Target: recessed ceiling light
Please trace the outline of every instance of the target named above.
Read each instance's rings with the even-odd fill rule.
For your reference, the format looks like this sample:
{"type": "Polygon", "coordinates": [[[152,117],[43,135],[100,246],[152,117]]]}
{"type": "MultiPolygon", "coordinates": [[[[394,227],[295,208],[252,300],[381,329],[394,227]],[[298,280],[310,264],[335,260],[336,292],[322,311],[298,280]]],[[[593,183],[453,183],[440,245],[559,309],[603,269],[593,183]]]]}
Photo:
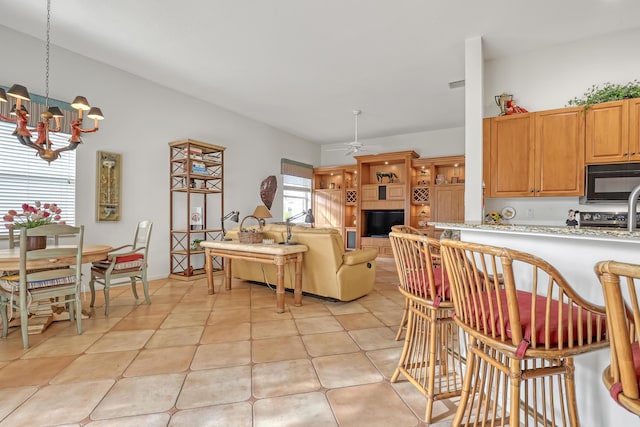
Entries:
{"type": "Polygon", "coordinates": [[[465,80],[460,80],[456,81],[453,81],[448,83],[450,89],[453,89],[463,87],[465,86],[465,80]]]}

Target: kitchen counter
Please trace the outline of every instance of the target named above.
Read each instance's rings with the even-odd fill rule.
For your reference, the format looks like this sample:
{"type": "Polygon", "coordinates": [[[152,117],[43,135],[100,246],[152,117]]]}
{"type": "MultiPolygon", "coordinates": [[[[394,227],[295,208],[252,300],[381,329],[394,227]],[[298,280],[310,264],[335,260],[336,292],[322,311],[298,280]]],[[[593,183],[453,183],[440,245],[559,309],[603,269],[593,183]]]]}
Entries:
{"type": "Polygon", "coordinates": [[[600,228],[571,228],[564,226],[547,226],[525,225],[497,224],[467,223],[450,223],[430,222],[429,224],[439,229],[464,230],[472,230],[488,232],[527,235],[534,235],[551,237],[577,239],[598,240],[616,242],[635,243],[640,244],[640,229],[631,233],[624,229],[600,228]]]}
{"type": "MultiPolygon", "coordinates": [[[[494,225],[475,223],[449,223],[431,222],[430,225],[440,229],[460,231],[460,240],[520,250],[540,257],[552,264],[581,296],[593,303],[600,305],[604,304],[602,288],[594,272],[594,266],[598,261],[614,259],[618,261],[640,264],[640,231],[629,232],[621,229],[574,228],[551,226],[513,225],[494,225]]],[[[610,362],[609,349],[603,349],[598,351],[578,356],[574,359],[577,403],[583,426],[637,425],[638,418],[620,408],[611,398],[601,380],[601,372],[610,362]]],[[[516,281],[520,276],[516,271],[516,281]]]]}

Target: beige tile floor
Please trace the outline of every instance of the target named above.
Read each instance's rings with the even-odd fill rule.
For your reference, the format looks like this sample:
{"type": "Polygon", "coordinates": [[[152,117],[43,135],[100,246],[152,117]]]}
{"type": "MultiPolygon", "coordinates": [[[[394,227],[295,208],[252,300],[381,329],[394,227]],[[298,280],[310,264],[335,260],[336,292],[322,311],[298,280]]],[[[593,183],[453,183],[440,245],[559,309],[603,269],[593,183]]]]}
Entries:
{"type": "MultiPolygon", "coordinates": [[[[232,291],[225,291],[216,279],[216,295],[208,295],[204,279],[189,282],[160,280],[150,283],[152,305],[135,302],[128,286],[111,288],[111,316],[104,317],[103,300],[99,298],[91,317],[83,321],[84,334],[78,336],[70,322],[55,322],[42,334],[30,336],[31,348],[23,351],[19,328],[11,328],[8,339],[0,339],[0,426],[256,426],[423,426],[425,399],[408,381],[389,382],[400,354],[402,343],[393,339],[402,314],[403,300],[395,288],[397,278],[393,260],[379,261],[375,290],[364,297],[350,303],[336,302],[305,296],[301,307],[293,306],[292,294],[286,293],[286,313],[276,314],[274,291],[264,286],[234,280],[232,291]]],[[[434,426],[448,426],[455,410],[455,401],[444,400],[434,404],[434,426]]]]}

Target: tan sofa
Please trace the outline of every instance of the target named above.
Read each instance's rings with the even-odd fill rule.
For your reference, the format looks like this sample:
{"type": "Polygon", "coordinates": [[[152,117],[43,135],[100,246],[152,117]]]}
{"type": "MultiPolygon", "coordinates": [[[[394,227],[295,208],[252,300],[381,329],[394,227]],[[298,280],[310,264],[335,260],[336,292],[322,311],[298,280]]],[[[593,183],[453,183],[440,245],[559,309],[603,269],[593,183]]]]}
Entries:
{"type": "MultiPolygon", "coordinates": [[[[369,249],[345,252],[342,237],[336,229],[323,228],[319,229],[293,225],[291,241],[306,245],[308,249],[303,258],[303,265],[302,288],[303,292],[344,301],[350,301],[365,295],[372,290],[375,280],[377,250],[369,249]]],[[[276,269],[274,265],[269,265],[243,260],[234,260],[232,264],[232,276],[243,280],[276,284],[276,269]]],[[[274,239],[275,243],[283,242],[286,237],[286,226],[277,224],[266,224],[263,229],[265,239],[274,239]]],[[[293,265],[288,264],[285,271],[285,287],[293,289],[295,271],[293,265]]],[[[226,237],[238,241],[238,227],[227,232],[226,237]]]]}

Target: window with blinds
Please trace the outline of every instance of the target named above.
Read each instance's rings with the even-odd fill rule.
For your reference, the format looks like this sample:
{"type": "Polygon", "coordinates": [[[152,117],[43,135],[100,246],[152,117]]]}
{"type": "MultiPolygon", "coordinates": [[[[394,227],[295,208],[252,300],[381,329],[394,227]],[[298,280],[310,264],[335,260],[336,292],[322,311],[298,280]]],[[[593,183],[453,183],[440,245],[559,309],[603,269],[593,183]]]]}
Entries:
{"type": "MultiPolygon", "coordinates": [[[[38,157],[35,150],[21,145],[13,134],[15,123],[0,121],[0,217],[5,215],[11,208],[21,213],[24,202],[33,205],[36,200],[45,203],[57,203],[62,210],[61,218],[69,224],[75,224],[76,152],[72,151],[63,152],[59,159],[49,163],[38,157]]],[[[49,136],[54,145],[63,146],[68,144],[69,134],[52,132],[49,136]]],[[[8,236],[8,230],[4,226],[0,226],[0,236],[8,236]]]]}
{"type": "MultiPolygon", "coordinates": [[[[313,166],[283,158],[281,161],[281,172],[283,180],[283,220],[306,211],[311,208],[311,181],[313,170],[313,166]]],[[[302,217],[292,222],[303,222],[305,217],[302,217]]]]}

